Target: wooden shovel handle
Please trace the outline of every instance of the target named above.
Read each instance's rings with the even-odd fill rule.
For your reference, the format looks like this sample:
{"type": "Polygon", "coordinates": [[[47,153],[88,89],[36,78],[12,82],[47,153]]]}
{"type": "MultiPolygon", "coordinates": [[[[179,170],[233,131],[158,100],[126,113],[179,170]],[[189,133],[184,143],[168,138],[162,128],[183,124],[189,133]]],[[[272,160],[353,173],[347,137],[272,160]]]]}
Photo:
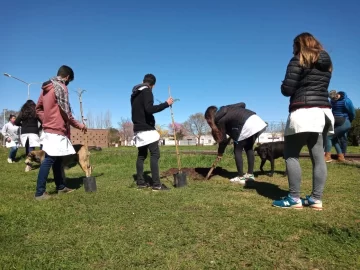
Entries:
{"type": "Polygon", "coordinates": [[[220,159],[221,158],[217,157],[213,164],[212,165],[212,166],[209,171],[205,179],[206,180],[208,180],[211,174],[215,168],[217,164],[220,160],[220,159]]]}

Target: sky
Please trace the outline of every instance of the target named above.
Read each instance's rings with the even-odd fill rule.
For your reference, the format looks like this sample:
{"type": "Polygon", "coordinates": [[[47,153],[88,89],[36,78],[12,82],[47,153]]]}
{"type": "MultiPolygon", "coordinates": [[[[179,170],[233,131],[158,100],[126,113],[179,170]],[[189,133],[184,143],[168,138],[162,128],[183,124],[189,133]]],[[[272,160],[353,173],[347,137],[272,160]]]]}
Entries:
{"type": "MultiPolygon", "coordinates": [[[[77,119],[80,113],[78,98],[74,91],[79,88],[87,90],[82,97],[85,114],[89,112],[94,116],[111,112],[113,127],[118,127],[119,119],[131,117],[130,95],[133,86],[141,82],[145,74],[152,73],[158,80],[153,91],[156,103],[167,100],[170,85],[173,98],[181,99],[173,105],[175,122],[185,122],[191,114],[205,111],[209,105],[220,106],[244,101],[248,109],[255,111],[264,121],[276,121],[287,120],[289,99],[281,95],[280,86],[284,78],[287,65],[292,56],[292,45],[294,37],[302,32],[309,32],[319,39],[332,58],[334,69],[329,89],[345,90],[356,107],[360,107],[360,49],[360,1],[337,1],[333,0],[301,1],[234,1],[190,0],[174,1],[152,0],[113,1],[37,0],[2,1],[0,12],[0,21],[2,37],[0,43],[0,109],[19,109],[27,99],[27,85],[1,74],[8,73],[27,82],[43,82],[56,75],[58,68],[64,64],[72,67],[75,73],[75,80],[69,84],[71,106],[77,119]]],[[[158,125],[168,125],[171,121],[170,110],[165,110],[155,115],[158,125]]],[[[36,102],[41,91],[40,84],[35,84],[30,87],[31,98],[36,102]]]]}

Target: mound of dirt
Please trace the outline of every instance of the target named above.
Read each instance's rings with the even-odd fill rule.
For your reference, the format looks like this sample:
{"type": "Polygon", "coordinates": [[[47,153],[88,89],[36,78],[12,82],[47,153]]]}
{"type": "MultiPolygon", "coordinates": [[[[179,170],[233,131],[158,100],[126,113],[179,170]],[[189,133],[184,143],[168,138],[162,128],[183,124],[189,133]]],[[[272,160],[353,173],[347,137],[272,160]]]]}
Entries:
{"type": "MultiPolygon", "coordinates": [[[[188,178],[192,179],[193,180],[204,180],[210,169],[211,168],[205,168],[197,167],[195,168],[182,168],[182,172],[186,174],[188,178]]],[[[173,175],[178,173],[178,169],[176,168],[172,168],[168,170],[162,173],[161,172],[161,177],[166,177],[166,178],[170,177],[173,178],[173,175]]],[[[210,178],[215,175],[217,175],[222,171],[222,167],[216,167],[213,171],[210,177],[210,178]]]]}

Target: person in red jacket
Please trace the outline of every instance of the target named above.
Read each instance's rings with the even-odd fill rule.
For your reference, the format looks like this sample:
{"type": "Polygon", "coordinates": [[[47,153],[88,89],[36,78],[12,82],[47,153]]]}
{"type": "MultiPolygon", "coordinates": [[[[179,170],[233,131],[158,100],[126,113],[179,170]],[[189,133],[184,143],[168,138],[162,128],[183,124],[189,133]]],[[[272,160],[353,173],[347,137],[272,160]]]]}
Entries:
{"type": "Polygon", "coordinates": [[[72,115],[70,105],[68,98],[68,92],[67,85],[74,80],[74,71],[69,67],[64,65],[59,68],[57,76],[43,83],[41,93],[36,106],[36,112],[38,117],[42,123],[43,131],[41,138],[42,148],[45,152],[45,158],[40,167],[37,182],[35,197],[38,200],[47,199],[51,197],[46,193],[46,181],[51,167],[52,168],[57,191],[59,193],[67,193],[73,191],[65,186],[65,178],[64,169],[61,163],[61,157],[76,153],[70,141],[70,126],[72,126],[86,132],[86,126],[76,121],[72,115]]]}

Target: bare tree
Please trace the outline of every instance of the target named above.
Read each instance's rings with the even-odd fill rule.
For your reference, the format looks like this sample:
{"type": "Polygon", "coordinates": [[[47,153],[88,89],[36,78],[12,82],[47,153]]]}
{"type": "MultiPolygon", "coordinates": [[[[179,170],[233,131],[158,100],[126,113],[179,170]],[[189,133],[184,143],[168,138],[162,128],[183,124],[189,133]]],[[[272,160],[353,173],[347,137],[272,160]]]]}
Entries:
{"type": "Polygon", "coordinates": [[[189,119],[183,124],[187,132],[193,135],[197,138],[197,142],[199,146],[200,144],[201,137],[208,134],[210,129],[202,113],[195,113],[197,114],[190,115],[189,119]]]}
{"type": "Polygon", "coordinates": [[[119,128],[119,133],[121,142],[125,142],[129,143],[131,140],[134,134],[133,131],[133,125],[132,121],[128,118],[121,118],[121,120],[122,121],[118,122],[119,128]]]}
{"type": "Polygon", "coordinates": [[[112,127],[111,118],[111,114],[109,110],[107,111],[106,112],[104,116],[104,128],[106,129],[110,129],[112,127]]]}
{"type": "Polygon", "coordinates": [[[95,125],[97,129],[102,129],[104,126],[103,115],[101,111],[100,115],[98,115],[96,116],[95,125]]]}
{"type": "Polygon", "coordinates": [[[283,133],[282,133],[285,128],[284,124],[281,122],[272,122],[268,123],[267,129],[266,129],[268,133],[270,133],[272,137],[272,141],[273,141],[278,138],[283,136],[283,133]]]}
{"type": "Polygon", "coordinates": [[[87,115],[87,121],[86,121],[88,129],[89,128],[95,128],[95,123],[94,118],[91,112],[88,112],[87,115]]]}

